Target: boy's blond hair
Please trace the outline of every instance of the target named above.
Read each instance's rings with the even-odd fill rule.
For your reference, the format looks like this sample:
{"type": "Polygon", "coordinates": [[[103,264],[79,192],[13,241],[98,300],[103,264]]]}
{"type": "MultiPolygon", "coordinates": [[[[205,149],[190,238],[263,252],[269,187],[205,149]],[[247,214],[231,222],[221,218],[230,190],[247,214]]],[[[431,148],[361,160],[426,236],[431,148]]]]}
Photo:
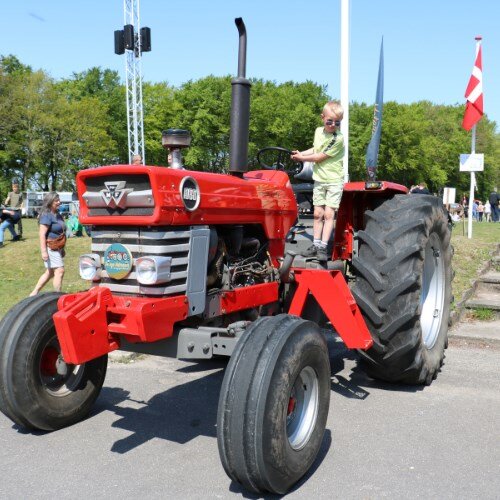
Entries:
{"type": "Polygon", "coordinates": [[[323,106],[323,111],[328,110],[335,115],[338,120],[342,120],[343,118],[344,110],[340,103],[336,101],[331,100],[333,101],[329,101],[323,106]]]}

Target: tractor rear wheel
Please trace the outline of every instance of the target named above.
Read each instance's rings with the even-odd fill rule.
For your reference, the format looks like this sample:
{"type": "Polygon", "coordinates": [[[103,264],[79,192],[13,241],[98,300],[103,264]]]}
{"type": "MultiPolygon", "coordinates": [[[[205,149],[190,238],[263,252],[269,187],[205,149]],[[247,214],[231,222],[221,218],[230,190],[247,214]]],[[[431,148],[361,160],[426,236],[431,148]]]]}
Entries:
{"type": "Polygon", "coordinates": [[[357,278],[352,292],[362,312],[375,343],[369,351],[359,351],[368,375],[388,381],[415,384],[430,384],[437,375],[443,362],[447,339],[448,324],[450,311],[452,270],[451,265],[452,250],[447,215],[439,198],[425,195],[397,195],[365,214],[366,229],[358,232],[358,254],[351,260],[357,278]]]}
{"type": "Polygon", "coordinates": [[[85,417],[99,394],[105,378],[107,363],[107,355],[81,365],[70,365],[63,362],[52,316],[57,310],[57,301],[60,294],[50,293],[40,295],[23,300],[9,311],[0,324],[0,410],[15,423],[25,428],[52,431],[76,423],[85,417]]]}
{"type": "Polygon", "coordinates": [[[282,314],[278,316],[261,318],[254,322],[240,339],[227,367],[219,400],[217,426],[219,452],[223,466],[229,477],[251,491],[283,494],[307,472],[314,461],[320,448],[325,429],[330,397],[330,366],[326,342],[315,324],[296,317],[282,314]]]}

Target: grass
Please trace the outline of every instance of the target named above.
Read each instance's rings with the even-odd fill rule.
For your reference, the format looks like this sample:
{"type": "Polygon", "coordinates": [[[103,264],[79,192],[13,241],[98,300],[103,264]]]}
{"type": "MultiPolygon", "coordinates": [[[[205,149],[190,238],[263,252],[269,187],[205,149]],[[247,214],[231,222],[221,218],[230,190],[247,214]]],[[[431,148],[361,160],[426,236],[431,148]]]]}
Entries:
{"type": "Polygon", "coordinates": [[[465,291],[470,287],[480,271],[490,259],[492,254],[500,243],[500,223],[478,223],[474,222],[472,230],[472,239],[467,238],[467,228],[463,229],[462,223],[457,224],[454,228],[452,234],[452,243],[455,251],[453,261],[453,268],[455,272],[455,277],[453,283],[453,293],[455,297],[455,302],[459,302],[465,291]]]}
{"type": "MultiPolygon", "coordinates": [[[[0,273],[0,318],[4,315],[11,307],[22,299],[28,296],[34,287],[38,279],[45,270],[41,256],[38,235],[38,225],[36,219],[23,219],[23,240],[12,243],[9,231],[5,232],[4,246],[0,250],[0,260],[1,264],[0,273]]],[[[81,279],[78,272],[78,259],[81,254],[90,252],[91,239],[86,236],[76,238],[69,238],[66,245],[65,272],[63,283],[63,291],[67,293],[74,293],[88,288],[87,282],[81,279]]],[[[43,291],[52,291],[52,280],[45,287],[43,291]]]]}
{"type": "MultiPolygon", "coordinates": [[[[23,219],[23,241],[13,243],[7,230],[5,234],[4,247],[0,249],[0,318],[15,304],[29,295],[40,275],[45,271],[39,250],[37,221],[32,219],[23,219]]],[[[469,288],[481,269],[490,258],[500,241],[500,223],[483,223],[473,223],[472,239],[468,239],[463,233],[461,223],[455,226],[452,236],[452,243],[455,249],[453,267],[456,273],[453,285],[453,291],[456,301],[460,300],[464,292],[469,288]]],[[[88,288],[87,282],[79,278],[78,270],[78,259],[80,255],[90,251],[90,237],[84,236],[79,238],[71,238],[67,241],[65,264],[65,275],[63,283],[63,291],[67,293],[74,293],[88,288]]],[[[51,281],[44,290],[53,290],[51,281]]]]}
{"type": "Polygon", "coordinates": [[[478,308],[466,312],[466,319],[470,320],[485,321],[491,321],[495,320],[497,316],[496,311],[486,308],[478,308]]]}

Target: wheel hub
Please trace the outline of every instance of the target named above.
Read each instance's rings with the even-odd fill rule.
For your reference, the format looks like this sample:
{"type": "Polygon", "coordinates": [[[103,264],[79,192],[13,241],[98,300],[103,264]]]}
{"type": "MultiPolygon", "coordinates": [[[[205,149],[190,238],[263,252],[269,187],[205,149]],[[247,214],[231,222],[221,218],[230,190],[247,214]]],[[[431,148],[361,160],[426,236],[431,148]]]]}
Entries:
{"type": "Polygon", "coordinates": [[[43,350],[40,365],[40,370],[42,377],[54,377],[57,373],[56,364],[59,356],[59,352],[53,346],[48,346],[43,350]]]}
{"type": "Polygon", "coordinates": [[[300,450],[306,445],[315,427],[318,412],[319,402],[319,386],[318,377],[314,369],[308,366],[303,369],[298,376],[292,388],[289,398],[286,420],[287,436],[291,447],[295,450],[300,450]]]}
{"type": "Polygon", "coordinates": [[[436,234],[432,234],[428,241],[425,249],[423,275],[422,278],[422,291],[420,301],[421,311],[420,320],[422,329],[423,341],[426,347],[430,350],[434,346],[438,337],[442,322],[444,305],[445,287],[445,269],[442,254],[441,242],[436,234]]]}
{"type": "Polygon", "coordinates": [[[57,337],[53,336],[46,344],[41,352],[39,364],[39,376],[43,388],[52,395],[57,396],[63,396],[77,387],[83,374],[83,369],[82,365],[71,365],[64,363],[61,355],[59,343],[57,337]]]}

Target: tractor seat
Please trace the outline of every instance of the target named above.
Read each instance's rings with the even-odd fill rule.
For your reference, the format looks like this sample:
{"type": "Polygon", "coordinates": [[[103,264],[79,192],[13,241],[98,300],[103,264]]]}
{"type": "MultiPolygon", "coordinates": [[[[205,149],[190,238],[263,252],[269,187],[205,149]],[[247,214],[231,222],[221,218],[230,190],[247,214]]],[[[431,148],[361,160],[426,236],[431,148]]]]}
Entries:
{"type": "Polygon", "coordinates": [[[308,215],[312,216],[313,212],[313,204],[312,200],[313,190],[313,182],[309,183],[293,184],[292,186],[297,202],[298,210],[299,214],[304,215],[308,215]]]}
{"type": "Polygon", "coordinates": [[[303,181],[308,182],[312,182],[313,178],[312,180],[314,162],[305,162],[304,161],[302,171],[297,174],[294,175],[294,178],[303,181]]]}

